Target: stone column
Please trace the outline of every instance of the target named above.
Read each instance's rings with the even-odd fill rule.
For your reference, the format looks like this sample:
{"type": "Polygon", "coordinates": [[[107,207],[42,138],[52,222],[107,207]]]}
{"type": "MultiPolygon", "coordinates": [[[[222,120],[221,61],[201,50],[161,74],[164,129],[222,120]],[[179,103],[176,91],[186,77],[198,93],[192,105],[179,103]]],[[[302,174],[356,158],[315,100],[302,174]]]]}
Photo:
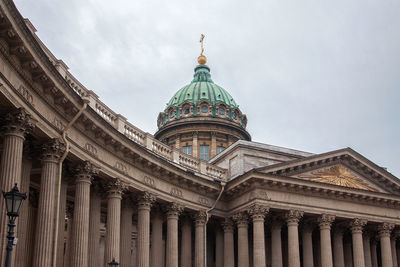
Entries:
{"type": "Polygon", "coordinates": [[[204,237],[207,220],[206,212],[204,211],[199,211],[195,216],[195,267],[204,267],[205,265],[205,242],[204,237]]]}
{"type": "Polygon", "coordinates": [[[282,250],[282,246],[281,233],[282,223],[279,219],[275,218],[274,218],[271,225],[271,266],[274,267],[283,267],[282,250]]]}
{"type": "Polygon", "coordinates": [[[234,265],[234,226],[233,221],[227,218],[224,222],[223,224],[224,236],[224,267],[233,267],[234,265]]]}
{"type": "Polygon", "coordinates": [[[167,235],[166,258],[166,267],[178,267],[178,224],[179,216],[183,210],[183,206],[176,203],[172,203],[167,209],[167,235]]]}
{"type": "Polygon", "coordinates": [[[303,230],[302,240],[303,250],[303,266],[311,267],[315,267],[314,266],[313,247],[312,240],[313,225],[309,222],[308,223],[304,223],[303,230]]]}
{"type": "Polygon", "coordinates": [[[371,255],[372,267],[378,267],[378,263],[377,250],[377,240],[374,238],[372,238],[371,241],[371,255]]]}
{"type": "Polygon", "coordinates": [[[121,214],[121,226],[120,249],[120,267],[131,267],[131,258],[132,236],[132,226],[133,208],[131,199],[127,195],[127,197],[123,199],[122,203],[121,214]]]}
{"type": "Polygon", "coordinates": [[[134,221],[134,223],[132,227],[133,231],[132,238],[132,251],[131,264],[132,266],[136,266],[137,252],[137,222],[134,221]]]}
{"type": "Polygon", "coordinates": [[[371,253],[370,238],[370,234],[367,232],[365,232],[363,236],[363,241],[364,255],[365,267],[372,267],[371,253]]]}
{"type": "Polygon", "coordinates": [[[33,260],[33,266],[51,266],[52,262],[54,235],[55,219],[54,221],[55,213],[55,207],[58,173],[58,162],[65,150],[65,145],[58,139],[54,139],[44,145],[42,149],[42,165],[41,180],[39,198],[37,220],[37,224],[33,260]]]}
{"type": "Polygon", "coordinates": [[[350,241],[346,241],[345,243],[344,241],[344,252],[345,266],[348,267],[353,267],[353,259],[352,250],[352,246],[350,241]]]}
{"type": "MultiPolygon", "coordinates": [[[[28,232],[29,224],[28,218],[29,216],[29,200],[24,202],[20,209],[20,214],[18,220],[18,234],[17,232],[18,240],[18,246],[16,246],[15,266],[26,267],[28,266],[28,259],[26,256],[26,251],[30,248],[28,248],[30,244],[27,242],[28,236],[33,233],[28,232]]],[[[20,192],[26,192],[27,196],[27,199],[29,199],[30,174],[32,166],[32,162],[30,158],[25,157],[22,162],[21,183],[19,188],[20,192]]]]}
{"type": "Polygon", "coordinates": [[[180,263],[181,261],[181,267],[191,267],[192,265],[192,223],[190,219],[186,216],[184,216],[182,220],[181,233],[182,231],[181,242],[181,258],[180,263]]]}
{"type": "Polygon", "coordinates": [[[70,265],[71,259],[70,254],[71,256],[71,251],[72,241],[71,243],[72,238],[72,234],[73,216],[73,206],[71,203],[67,203],[66,213],[67,217],[67,228],[66,232],[67,236],[66,241],[66,247],[63,267],[69,267],[70,265]]]}
{"type": "Polygon", "coordinates": [[[152,228],[151,237],[151,261],[150,263],[152,267],[155,267],[162,266],[163,260],[163,254],[159,252],[163,251],[163,216],[161,211],[159,207],[153,207],[152,211],[151,212],[151,230],[152,228]]]}
{"type": "Polygon", "coordinates": [[[290,210],[286,215],[288,230],[288,267],[300,267],[300,260],[298,232],[298,225],[299,221],[303,215],[303,212],[298,210],[290,210]]]}
{"type": "Polygon", "coordinates": [[[233,218],[237,225],[238,233],[238,267],[249,267],[249,254],[248,233],[248,216],[246,212],[239,212],[233,216],[233,218]]]}
{"type": "Polygon", "coordinates": [[[218,224],[215,229],[216,233],[215,244],[216,242],[215,253],[216,258],[215,261],[215,266],[218,267],[223,267],[224,265],[224,234],[220,226],[218,224]]]}
{"type": "Polygon", "coordinates": [[[28,267],[32,266],[33,252],[35,240],[35,236],[34,233],[36,229],[36,222],[38,203],[38,192],[34,189],[30,191],[29,196],[29,203],[26,203],[29,205],[28,214],[28,233],[26,241],[26,246],[27,248],[25,252],[26,262],[26,266],[22,266],[24,267],[28,267]]]}
{"type": "Polygon", "coordinates": [[[71,267],[88,266],[88,250],[89,228],[89,218],[90,196],[90,188],[92,177],[92,175],[96,173],[94,166],[90,162],[86,161],[78,167],[75,182],[76,183],[75,188],[74,211],[73,218],[74,216],[74,223],[72,226],[72,234],[71,267]]]}
{"type": "Polygon", "coordinates": [[[107,201],[107,223],[106,232],[105,255],[105,266],[108,267],[108,262],[111,262],[114,257],[117,262],[120,262],[120,239],[121,233],[120,229],[121,223],[121,207],[122,193],[125,188],[125,186],[119,179],[115,179],[114,181],[108,184],[107,201]]]}
{"type": "Polygon", "coordinates": [[[381,250],[381,257],[382,267],[393,267],[392,255],[391,251],[390,234],[394,227],[394,225],[389,223],[383,223],[378,227],[379,233],[380,242],[381,250]]]}
{"type": "Polygon", "coordinates": [[[150,249],[150,211],[152,203],[156,200],[154,195],[148,192],[144,192],[139,198],[138,205],[138,223],[137,228],[138,232],[137,237],[137,254],[136,267],[149,267],[149,263],[150,257],[149,259],[150,249]]]}
{"type": "Polygon", "coordinates": [[[60,197],[59,213],[58,230],[57,251],[56,266],[58,267],[62,267],[62,266],[64,259],[64,254],[65,238],[64,234],[66,221],[65,222],[66,216],[67,195],[68,183],[68,182],[64,177],[62,181],[61,180],[60,197]]]}
{"type": "MultiPolygon", "coordinates": [[[[3,147],[0,168],[0,191],[9,192],[16,183],[21,190],[21,173],[23,149],[23,144],[25,139],[24,136],[33,126],[33,121],[30,116],[22,107],[7,114],[4,118],[4,126],[2,126],[3,140],[3,147]]],[[[5,201],[1,198],[0,205],[0,226],[1,232],[7,231],[8,219],[6,212],[5,201]]],[[[1,234],[0,239],[0,266],[3,266],[5,261],[5,249],[7,241],[7,234],[1,234]]],[[[21,193],[29,192],[20,190],[21,193]]]]}
{"type": "Polygon", "coordinates": [[[248,211],[253,221],[253,265],[259,267],[266,267],[265,243],[264,220],[265,216],[269,211],[269,207],[257,203],[250,206],[248,211]]]}
{"type": "Polygon", "coordinates": [[[334,267],[345,267],[344,257],[343,238],[343,229],[339,228],[335,228],[333,235],[333,243],[334,267]]]}
{"type": "Polygon", "coordinates": [[[352,234],[353,256],[353,263],[354,267],[364,267],[365,265],[364,253],[363,244],[362,231],[364,226],[366,225],[367,221],[356,218],[352,221],[350,225],[352,234]]]}
{"type": "Polygon", "coordinates": [[[90,195],[90,199],[89,222],[89,240],[88,249],[89,253],[88,254],[89,260],[88,267],[98,267],[104,263],[99,259],[100,247],[100,233],[101,211],[101,206],[100,187],[98,182],[95,183],[91,190],[90,195]]]}
{"type": "Polygon", "coordinates": [[[322,214],[318,219],[319,226],[320,230],[320,234],[321,254],[321,265],[325,267],[332,267],[333,265],[332,253],[331,240],[331,225],[334,220],[335,220],[335,216],[327,214],[322,214]]]}
{"type": "Polygon", "coordinates": [[[217,153],[217,147],[216,136],[216,132],[211,132],[211,158],[213,158],[217,153]]]}
{"type": "Polygon", "coordinates": [[[197,132],[193,132],[193,142],[192,142],[193,156],[194,158],[198,158],[199,157],[198,150],[198,132],[196,131],[197,132]]]}
{"type": "Polygon", "coordinates": [[[397,237],[393,236],[392,235],[391,242],[392,257],[393,265],[394,267],[398,267],[397,255],[396,250],[396,238],[397,237]]]}

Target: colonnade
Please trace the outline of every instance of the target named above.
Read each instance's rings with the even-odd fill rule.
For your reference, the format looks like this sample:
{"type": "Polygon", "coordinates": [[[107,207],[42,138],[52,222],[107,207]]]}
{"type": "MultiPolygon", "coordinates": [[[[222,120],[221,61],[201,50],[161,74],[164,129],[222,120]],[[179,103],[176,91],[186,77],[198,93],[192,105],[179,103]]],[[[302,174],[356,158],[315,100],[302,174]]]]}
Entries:
{"type": "MultiPolygon", "coordinates": [[[[65,150],[65,145],[57,139],[50,140],[41,146],[40,186],[36,189],[30,186],[32,163],[28,153],[23,151],[25,134],[32,126],[32,120],[24,110],[20,109],[8,115],[3,130],[3,145],[0,174],[1,190],[8,191],[14,183],[18,183],[22,192],[29,192],[29,201],[23,205],[18,223],[19,244],[16,248],[15,266],[21,267],[36,266],[51,266],[55,252],[57,267],[104,266],[114,258],[123,267],[204,267],[206,263],[210,267],[342,267],[399,267],[399,250],[396,243],[395,225],[387,222],[370,222],[361,218],[336,218],[334,214],[305,214],[300,210],[292,209],[271,211],[266,202],[257,202],[224,218],[214,218],[211,224],[205,211],[188,210],[179,202],[167,202],[159,200],[150,192],[129,192],[125,184],[118,179],[97,180],[97,168],[87,161],[74,166],[73,176],[69,171],[63,176],[60,190],[59,222],[55,221],[55,203],[57,196],[59,159],[65,150]],[[101,242],[101,215],[106,214],[105,242],[101,242]],[[60,225],[57,241],[55,231],[56,223],[60,225]],[[213,235],[205,239],[206,231],[212,231],[213,235]],[[67,216],[68,221],[66,230],[64,221],[67,216]]],[[[6,220],[3,201],[0,201],[0,229],[6,229],[6,220]]],[[[1,251],[2,263],[4,258],[5,235],[2,235],[1,251]]]]}

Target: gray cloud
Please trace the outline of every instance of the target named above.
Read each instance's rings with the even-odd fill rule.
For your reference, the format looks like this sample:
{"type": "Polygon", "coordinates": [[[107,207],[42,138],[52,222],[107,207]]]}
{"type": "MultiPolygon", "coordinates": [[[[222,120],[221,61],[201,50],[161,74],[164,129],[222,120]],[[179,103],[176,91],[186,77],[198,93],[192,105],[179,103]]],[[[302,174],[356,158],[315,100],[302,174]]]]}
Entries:
{"type": "Polygon", "coordinates": [[[249,1],[160,1],[90,1],[14,0],[23,16],[29,18],[38,30],[38,35],[54,54],[68,64],[72,73],[88,88],[96,92],[105,103],[143,130],[154,133],[158,114],[175,92],[191,80],[199,51],[199,33],[206,33],[205,51],[214,81],[229,91],[249,118],[248,130],[256,141],[319,153],[348,146],[400,177],[399,153],[400,149],[399,94],[400,46],[400,2],[393,0],[324,1],[319,0],[249,1]]]}

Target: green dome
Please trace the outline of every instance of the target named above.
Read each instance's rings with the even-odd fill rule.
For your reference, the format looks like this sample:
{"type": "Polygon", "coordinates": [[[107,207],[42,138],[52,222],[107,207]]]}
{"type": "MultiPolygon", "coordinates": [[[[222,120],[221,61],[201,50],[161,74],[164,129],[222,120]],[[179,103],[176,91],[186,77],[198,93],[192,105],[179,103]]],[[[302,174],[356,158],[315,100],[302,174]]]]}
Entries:
{"type": "Polygon", "coordinates": [[[209,101],[213,105],[220,103],[224,103],[230,108],[237,108],[238,106],[230,94],[226,90],[219,86],[214,83],[211,78],[210,72],[210,68],[206,65],[198,65],[195,70],[194,78],[191,83],[187,85],[175,93],[175,94],[167,104],[166,110],[173,106],[179,106],[184,103],[192,103],[197,106],[197,104],[203,101],[209,101]]]}

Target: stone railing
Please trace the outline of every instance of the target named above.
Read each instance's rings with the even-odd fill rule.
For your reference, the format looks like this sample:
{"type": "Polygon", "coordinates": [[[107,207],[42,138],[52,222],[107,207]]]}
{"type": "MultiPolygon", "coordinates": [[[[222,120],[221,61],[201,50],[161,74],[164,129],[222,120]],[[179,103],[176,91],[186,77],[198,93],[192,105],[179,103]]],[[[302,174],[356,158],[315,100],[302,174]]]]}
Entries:
{"type": "Polygon", "coordinates": [[[194,158],[168,146],[165,144],[154,138],[154,136],[141,130],[128,122],[126,118],[121,115],[114,112],[103,103],[93,91],[88,90],[84,87],[67,71],[66,76],[67,81],[78,95],[89,97],[89,106],[99,114],[103,118],[116,129],[132,141],[145,147],[154,153],[161,156],[166,159],[193,171],[204,175],[213,179],[227,180],[227,170],[210,164],[204,161],[194,158]]]}
{"type": "MultiPolygon", "coordinates": [[[[114,112],[108,106],[104,104],[94,92],[86,88],[68,71],[68,67],[63,61],[56,58],[39,39],[35,33],[36,29],[32,28],[31,31],[56,69],[74,91],[76,93],[81,97],[90,98],[89,106],[101,116],[106,121],[121,133],[134,142],[143,146],[154,153],[163,157],[168,160],[180,165],[180,166],[214,179],[227,180],[227,170],[210,164],[204,161],[196,159],[168,146],[156,139],[151,134],[144,132],[128,122],[126,118],[121,115],[114,112]]],[[[28,27],[32,27],[28,19],[26,22],[28,27]]]]}

